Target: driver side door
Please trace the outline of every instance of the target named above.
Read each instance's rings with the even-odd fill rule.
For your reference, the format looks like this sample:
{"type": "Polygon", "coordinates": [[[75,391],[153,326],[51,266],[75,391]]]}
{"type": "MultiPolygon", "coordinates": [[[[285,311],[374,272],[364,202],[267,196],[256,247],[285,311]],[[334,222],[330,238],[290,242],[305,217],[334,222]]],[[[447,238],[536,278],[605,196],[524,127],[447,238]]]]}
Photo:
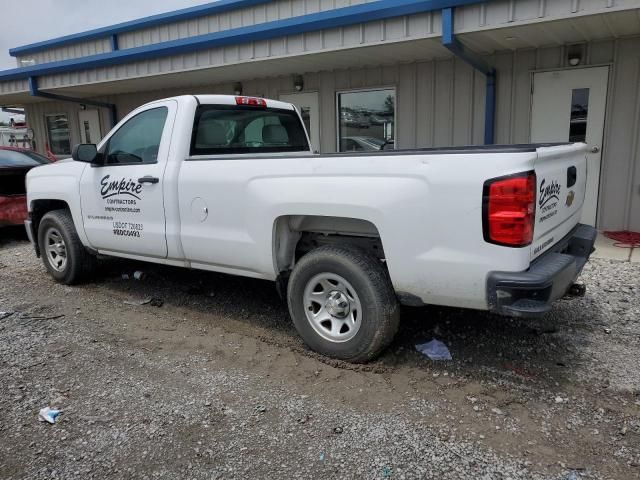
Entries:
{"type": "Polygon", "coordinates": [[[86,166],[79,184],[84,228],[90,244],[93,248],[106,253],[110,252],[149,257],[166,258],[167,250],[163,196],[164,174],[169,154],[170,141],[177,105],[176,101],[162,101],[147,106],[142,110],[136,110],[129,115],[116,131],[111,134],[99,148],[103,164],[86,166]]]}

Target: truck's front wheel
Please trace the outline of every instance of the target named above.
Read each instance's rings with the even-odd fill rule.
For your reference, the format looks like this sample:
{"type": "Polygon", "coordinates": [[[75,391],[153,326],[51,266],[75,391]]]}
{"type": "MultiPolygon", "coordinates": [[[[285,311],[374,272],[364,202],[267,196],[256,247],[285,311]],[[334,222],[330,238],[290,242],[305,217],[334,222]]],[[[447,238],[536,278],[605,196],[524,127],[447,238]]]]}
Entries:
{"type": "Polygon", "coordinates": [[[95,257],[90,254],[82,244],[78,236],[70,213],[66,210],[55,210],[44,215],[38,227],[38,242],[43,262],[48,271],[58,282],[69,285],[79,283],[93,269],[95,262],[95,257]]]}
{"type": "Polygon", "coordinates": [[[288,303],[290,312],[297,330],[307,345],[312,349],[327,356],[358,363],[372,360],[391,342],[397,330],[399,322],[399,306],[386,270],[379,260],[358,249],[346,246],[323,246],[303,256],[292,271],[288,286],[288,303]]]}

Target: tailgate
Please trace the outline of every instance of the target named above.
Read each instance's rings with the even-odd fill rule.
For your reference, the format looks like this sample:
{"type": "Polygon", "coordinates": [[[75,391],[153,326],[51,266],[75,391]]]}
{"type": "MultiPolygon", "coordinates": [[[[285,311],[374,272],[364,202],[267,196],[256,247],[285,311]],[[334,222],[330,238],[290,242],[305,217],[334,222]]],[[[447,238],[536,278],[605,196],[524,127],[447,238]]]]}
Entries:
{"type": "Polygon", "coordinates": [[[587,164],[586,160],[587,146],[581,143],[538,148],[535,164],[535,171],[537,179],[536,214],[534,232],[534,238],[531,248],[531,260],[539,256],[563,238],[579,223],[585,195],[587,171],[587,164]]]}

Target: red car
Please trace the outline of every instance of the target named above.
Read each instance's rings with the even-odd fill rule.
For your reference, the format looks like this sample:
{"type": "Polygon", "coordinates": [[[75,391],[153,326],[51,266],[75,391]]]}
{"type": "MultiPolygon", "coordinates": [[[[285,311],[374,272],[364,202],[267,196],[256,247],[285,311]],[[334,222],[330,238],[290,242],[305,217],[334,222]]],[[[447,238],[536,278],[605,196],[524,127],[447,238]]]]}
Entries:
{"type": "Polygon", "coordinates": [[[27,173],[30,169],[50,162],[46,157],[33,151],[11,147],[0,147],[0,227],[8,225],[22,225],[27,216],[26,190],[25,179],[27,173]]]}

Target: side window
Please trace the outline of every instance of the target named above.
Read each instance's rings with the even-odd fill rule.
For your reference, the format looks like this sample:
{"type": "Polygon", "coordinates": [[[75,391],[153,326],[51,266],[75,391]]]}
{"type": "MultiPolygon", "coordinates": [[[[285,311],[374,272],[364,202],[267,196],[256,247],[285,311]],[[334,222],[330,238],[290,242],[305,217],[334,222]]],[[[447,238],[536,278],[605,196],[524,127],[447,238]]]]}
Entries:
{"type": "Polygon", "coordinates": [[[156,163],[162,135],[168,112],[167,107],[159,107],[142,112],[129,120],[110,138],[107,146],[105,163],[110,165],[125,164],[141,164],[156,163]]]}

